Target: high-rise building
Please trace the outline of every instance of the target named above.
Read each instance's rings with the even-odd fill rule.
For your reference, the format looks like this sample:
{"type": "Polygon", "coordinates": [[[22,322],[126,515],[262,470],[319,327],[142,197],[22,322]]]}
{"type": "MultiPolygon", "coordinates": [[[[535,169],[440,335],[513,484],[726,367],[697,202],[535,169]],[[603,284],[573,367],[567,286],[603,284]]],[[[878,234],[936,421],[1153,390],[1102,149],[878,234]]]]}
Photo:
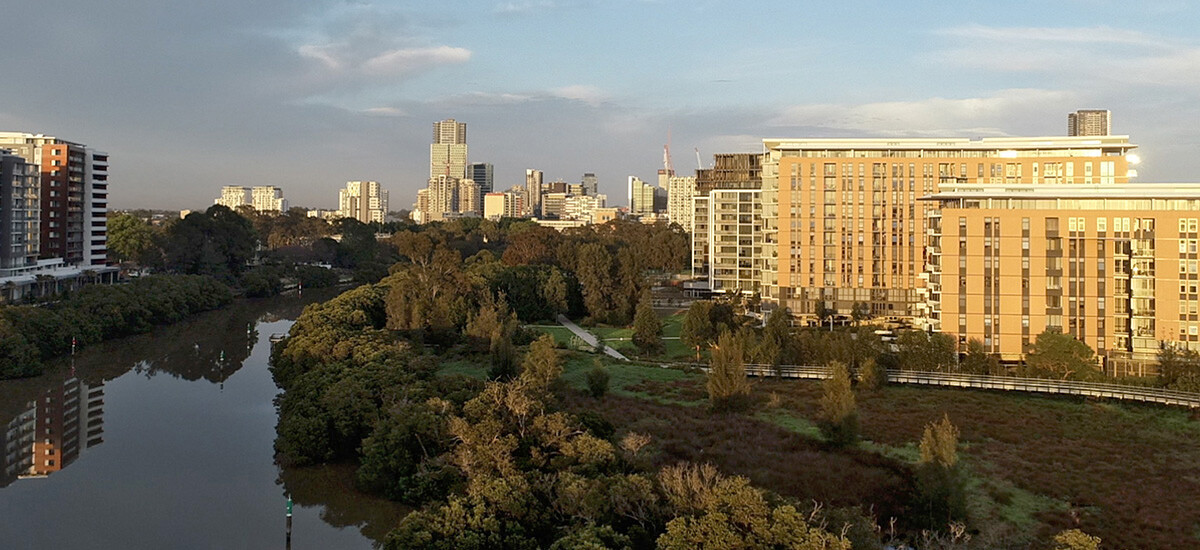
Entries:
{"type": "Polygon", "coordinates": [[[516,218],[521,216],[523,195],[520,191],[511,190],[506,192],[494,192],[486,194],[483,201],[483,215],[486,219],[497,221],[503,218],[516,218]]]}
{"type": "Polygon", "coordinates": [[[550,219],[564,219],[565,206],[568,194],[564,192],[552,192],[543,194],[542,213],[541,218],[550,219]]]}
{"type": "Polygon", "coordinates": [[[1080,110],[1076,112],[1068,114],[1068,136],[1106,136],[1111,135],[1111,114],[1109,110],[1080,110]]]}
{"type": "Polygon", "coordinates": [[[522,217],[535,217],[541,215],[541,198],[543,183],[543,171],[534,169],[526,169],[526,179],[524,191],[522,217]]]}
{"type": "Polygon", "coordinates": [[[468,167],[468,172],[467,177],[472,180],[479,186],[481,194],[491,193],[494,189],[494,166],[490,163],[471,163],[468,167]]]}
{"type": "Polygon", "coordinates": [[[458,182],[457,197],[458,201],[456,211],[457,213],[470,216],[478,216],[482,215],[482,194],[479,186],[473,179],[463,179],[458,182]]]}
{"type": "Polygon", "coordinates": [[[388,210],[388,192],[383,190],[378,182],[372,181],[351,181],[347,183],[346,188],[339,191],[339,207],[338,212],[341,217],[354,218],[363,223],[378,222],[382,223],[386,218],[388,210]]]}
{"type": "Polygon", "coordinates": [[[739,292],[749,294],[757,292],[760,285],[762,261],[762,218],[761,189],[717,189],[711,191],[705,196],[695,196],[692,202],[695,216],[694,224],[698,229],[693,235],[693,248],[703,247],[702,261],[693,260],[693,275],[707,278],[709,291],[720,293],[739,292]]]}
{"type": "Polygon", "coordinates": [[[20,269],[35,266],[38,260],[40,243],[40,189],[39,166],[21,157],[0,148],[0,274],[6,275],[20,269]]]}
{"type": "Polygon", "coordinates": [[[428,209],[425,214],[424,222],[439,221],[446,219],[447,215],[457,212],[459,201],[458,195],[460,179],[445,175],[440,175],[430,178],[428,185],[428,209]]]}
{"type": "Polygon", "coordinates": [[[971,184],[945,184],[927,200],[938,209],[928,220],[928,247],[929,307],[923,318],[928,328],[957,336],[961,350],[969,339],[978,339],[986,350],[1008,360],[1019,360],[1043,330],[1055,327],[1089,345],[1105,360],[1108,374],[1153,374],[1130,366],[1153,363],[1161,346],[1200,350],[1200,276],[1198,246],[1200,239],[1200,184],[971,184]]]}
{"type": "Polygon", "coordinates": [[[449,119],[433,123],[433,142],[430,148],[430,179],[439,176],[447,176],[457,179],[463,179],[467,177],[466,169],[467,163],[467,129],[465,123],[457,122],[453,119],[449,119]]]}
{"type": "Polygon", "coordinates": [[[214,204],[221,205],[236,211],[238,207],[250,205],[250,188],[243,186],[223,186],[221,192],[221,196],[214,200],[214,204]]]}
{"type": "Polygon", "coordinates": [[[40,225],[39,246],[41,259],[60,258],[67,264],[78,266],[105,266],[107,259],[107,212],[108,154],[97,151],[84,145],[45,135],[16,132],[0,132],[0,146],[40,167],[40,225]]]}
{"type": "MultiPolygon", "coordinates": [[[[732,153],[714,155],[714,162],[711,168],[697,170],[696,187],[691,222],[693,276],[706,277],[710,274],[709,256],[710,248],[710,230],[719,232],[725,229],[720,225],[709,226],[708,222],[709,208],[709,194],[715,190],[757,190],[762,188],[762,164],[767,155],[760,153],[732,153]]],[[[762,242],[762,228],[760,223],[752,228],[754,240],[762,242]]],[[[756,256],[750,259],[755,262],[761,262],[761,258],[756,256]]],[[[753,252],[758,249],[742,249],[743,252],[753,252]]]]}
{"type": "Polygon", "coordinates": [[[607,197],[604,195],[570,195],[565,198],[563,210],[563,218],[571,220],[581,220],[590,223],[598,223],[597,211],[606,208],[606,203],[607,197]]]}
{"type": "Polygon", "coordinates": [[[820,305],[848,315],[855,303],[867,304],[875,316],[912,318],[928,294],[924,279],[926,221],[937,212],[937,205],[920,199],[949,184],[1114,184],[1129,183],[1127,154],[1135,149],[1126,136],[1097,137],[987,138],[975,141],[957,138],[931,139],[764,139],[769,158],[762,169],[763,248],[762,295],[765,303],[787,306],[794,315],[812,317],[820,305]]]}
{"type": "Polygon", "coordinates": [[[252,196],[251,205],[257,212],[267,212],[271,211],[286,212],[288,208],[287,201],[283,196],[283,192],[280,188],[273,186],[254,186],[250,195],[252,196]]]}
{"type": "Polygon", "coordinates": [[[673,176],[668,181],[668,198],[667,211],[670,221],[679,225],[689,234],[693,233],[692,222],[693,205],[692,200],[696,192],[696,176],[673,176]]]}
{"type": "Polygon", "coordinates": [[[762,185],[762,166],[768,155],[761,153],[725,153],[714,155],[714,162],[711,168],[696,170],[696,192],[698,196],[706,196],[709,191],[716,189],[760,189],[762,185]]]}
{"type": "Polygon", "coordinates": [[[629,176],[627,180],[627,196],[629,203],[629,211],[631,216],[639,216],[655,214],[655,193],[656,187],[646,182],[635,176],[629,176]]]}
{"type": "Polygon", "coordinates": [[[592,195],[598,195],[598,177],[593,173],[584,173],[582,178],[583,194],[592,195]]]}

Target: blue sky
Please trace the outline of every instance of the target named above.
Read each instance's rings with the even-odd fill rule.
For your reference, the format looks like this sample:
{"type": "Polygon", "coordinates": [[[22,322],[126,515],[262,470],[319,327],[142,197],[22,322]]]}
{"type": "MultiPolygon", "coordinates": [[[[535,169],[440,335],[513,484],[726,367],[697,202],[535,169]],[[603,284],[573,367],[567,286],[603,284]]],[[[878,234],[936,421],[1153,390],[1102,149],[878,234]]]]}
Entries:
{"type": "Polygon", "coordinates": [[[613,202],[621,203],[624,176],[653,177],[669,132],[677,171],[694,170],[696,147],[708,163],[715,152],[758,151],[762,137],[1061,135],[1067,112],[1082,108],[1112,109],[1114,133],[1129,134],[1141,148],[1140,181],[1200,181],[1200,7],[1185,1],[1112,2],[1101,0],[1021,2],[745,2],[649,0],[534,0],[439,2],[284,0],[188,2],[57,0],[5,7],[6,53],[0,60],[0,129],[48,133],[96,146],[112,154],[112,207],[200,208],[210,204],[223,184],[279,185],[294,205],[331,208],[345,180],[375,179],[391,192],[391,209],[409,208],[426,177],[431,123],[446,117],[468,122],[469,160],[494,163],[499,187],[520,183],[525,168],[541,168],[549,179],[579,180],[583,172],[596,172],[613,202]]]}

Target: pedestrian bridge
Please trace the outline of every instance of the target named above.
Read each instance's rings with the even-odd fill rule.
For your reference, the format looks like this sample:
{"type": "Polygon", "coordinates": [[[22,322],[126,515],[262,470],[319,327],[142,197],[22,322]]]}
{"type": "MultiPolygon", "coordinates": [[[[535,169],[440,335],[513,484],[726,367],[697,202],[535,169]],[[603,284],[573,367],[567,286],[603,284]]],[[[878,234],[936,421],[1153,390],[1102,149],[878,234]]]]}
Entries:
{"type": "MultiPolygon", "coordinates": [[[[1193,408],[1200,408],[1200,394],[1160,388],[1131,386],[1115,384],[1015,377],[931,372],[888,369],[887,381],[891,383],[1051,394],[1068,395],[1141,402],[1193,408]]],[[[805,365],[781,365],[749,364],[745,366],[747,376],[803,379],[821,379],[828,378],[828,367],[805,365]]]]}

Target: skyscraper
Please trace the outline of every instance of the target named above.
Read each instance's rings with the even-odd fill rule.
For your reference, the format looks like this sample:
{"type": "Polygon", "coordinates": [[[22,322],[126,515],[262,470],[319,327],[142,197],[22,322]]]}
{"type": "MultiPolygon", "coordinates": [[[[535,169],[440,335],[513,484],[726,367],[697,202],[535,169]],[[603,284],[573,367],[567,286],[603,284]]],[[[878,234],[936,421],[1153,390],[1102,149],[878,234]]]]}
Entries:
{"type": "Polygon", "coordinates": [[[541,200],[543,176],[543,172],[535,169],[527,169],[523,201],[523,216],[530,217],[541,216],[541,200]]]}
{"type": "Polygon", "coordinates": [[[470,163],[468,169],[468,177],[471,179],[479,186],[481,194],[491,193],[494,189],[494,181],[493,176],[494,166],[490,163],[470,163]]]}
{"type": "Polygon", "coordinates": [[[678,224],[689,234],[693,232],[692,221],[693,206],[692,200],[695,195],[696,185],[696,178],[692,176],[672,176],[668,182],[668,200],[667,211],[670,222],[678,224]]]}
{"type": "Polygon", "coordinates": [[[1068,136],[1104,136],[1111,135],[1111,114],[1109,110],[1080,110],[1076,112],[1068,114],[1068,136]]]}
{"type": "Polygon", "coordinates": [[[453,118],[433,123],[433,142],[430,148],[430,178],[444,175],[459,179],[467,177],[466,170],[467,160],[466,123],[456,122],[453,118]]]}
{"type": "Polygon", "coordinates": [[[593,173],[583,173],[582,182],[584,193],[588,195],[593,196],[598,194],[598,177],[593,173]]]}
{"type": "Polygon", "coordinates": [[[634,216],[653,214],[655,211],[655,186],[648,183],[635,176],[629,176],[627,182],[627,195],[629,203],[630,214],[634,216]]]}

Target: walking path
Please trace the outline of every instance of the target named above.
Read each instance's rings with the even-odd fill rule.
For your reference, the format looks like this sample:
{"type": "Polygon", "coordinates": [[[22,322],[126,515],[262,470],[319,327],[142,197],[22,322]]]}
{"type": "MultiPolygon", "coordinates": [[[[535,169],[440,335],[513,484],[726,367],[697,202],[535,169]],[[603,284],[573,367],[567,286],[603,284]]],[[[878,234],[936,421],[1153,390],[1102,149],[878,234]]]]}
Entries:
{"type": "MultiPolygon", "coordinates": [[[[597,338],[593,335],[580,327],[565,316],[566,315],[559,314],[556,319],[564,326],[570,330],[577,336],[581,338],[584,342],[594,347],[599,345],[597,338]]],[[[628,361],[629,359],[619,352],[605,344],[604,349],[605,354],[623,361],[628,361]]]]}

